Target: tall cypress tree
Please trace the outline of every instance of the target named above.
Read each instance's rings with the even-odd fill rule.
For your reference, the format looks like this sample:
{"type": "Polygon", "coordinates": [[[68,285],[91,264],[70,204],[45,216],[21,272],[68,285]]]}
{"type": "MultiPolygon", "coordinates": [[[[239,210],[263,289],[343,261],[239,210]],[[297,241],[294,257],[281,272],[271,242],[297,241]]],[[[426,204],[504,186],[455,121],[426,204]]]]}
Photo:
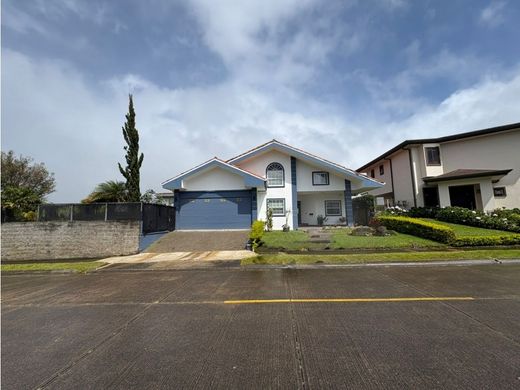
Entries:
{"type": "Polygon", "coordinates": [[[126,152],[126,160],[127,166],[123,169],[120,163],[118,163],[119,169],[121,173],[125,178],[128,197],[127,201],[132,202],[139,202],[141,197],[140,188],[140,170],[144,157],[143,153],[139,154],[139,136],[137,128],[135,126],[135,114],[132,95],[130,93],[129,98],[129,110],[125,117],[126,117],[126,121],[122,129],[123,133],[124,139],[127,144],[124,148],[126,152]]]}

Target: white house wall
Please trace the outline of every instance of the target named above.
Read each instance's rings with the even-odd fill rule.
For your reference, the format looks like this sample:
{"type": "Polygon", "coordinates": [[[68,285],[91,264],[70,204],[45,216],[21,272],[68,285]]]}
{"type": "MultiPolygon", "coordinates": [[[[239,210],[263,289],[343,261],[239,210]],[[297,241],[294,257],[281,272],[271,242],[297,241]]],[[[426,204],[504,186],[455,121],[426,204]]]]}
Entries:
{"type": "Polygon", "coordinates": [[[335,191],[345,191],[345,177],[340,176],[320,167],[312,165],[300,160],[296,160],[297,192],[312,192],[335,191]],[[329,172],[329,185],[313,185],[312,180],[312,172],[329,172]]]}
{"type": "Polygon", "coordinates": [[[267,198],[284,198],[287,216],[273,216],[273,229],[278,230],[282,229],[282,226],[287,222],[291,229],[293,229],[293,212],[297,212],[297,210],[292,210],[292,196],[291,173],[291,163],[290,156],[276,151],[269,151],[253,157],[249,159],[236,164],[234,164],[240,168],[258,175],[264,177],[266,176],[266,169],[269,164],[275,162],[279,163],[283,166],[285,175],[284,174],[285,183],[284,187],[268,188],[266,190],[260,189],[257,192],[257,219],[266,221],[267,198]]]}
{"type": "Polygon", "coordinates": [[[299,194],[298,199],[301,203],[301,222],[304,224],[313,225],[317,225],[317,216],[321,215],[325,217],[325,200],[337,200],[341,201],[341,208],[342,216],[327,216],[327,220],[325,221],[325,225],[337,225],[346,223],[338,220],[345,215],[344,192],[328,192],[330,193],[320,192],[321,193],[303,194],[299,194]]]}
{"type": "Polygon", "coordinates": [[[245,189],[244,180],[240,175],[232,173],[224,169],[216,167],[200,173],[188,178],[183,181],[183,189],[190,191],[211,191],[234,190],[241,190],[245,189]]]}

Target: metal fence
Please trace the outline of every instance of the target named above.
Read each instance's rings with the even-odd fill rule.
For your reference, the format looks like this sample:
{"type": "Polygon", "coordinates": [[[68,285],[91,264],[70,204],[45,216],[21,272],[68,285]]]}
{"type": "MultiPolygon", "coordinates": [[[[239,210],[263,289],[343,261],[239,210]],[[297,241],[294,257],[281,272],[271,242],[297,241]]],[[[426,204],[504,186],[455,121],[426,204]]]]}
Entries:
{"type": "Polygon", "coordinates": [[[137,220],[142,221],[143,234],[154,232],[163,231],[171,231],[175,229],[175,208],[171,206],[143,203],[103,203],[81,204],[43,204],[38,207],[38,221],[114,221],[137,220]]]}

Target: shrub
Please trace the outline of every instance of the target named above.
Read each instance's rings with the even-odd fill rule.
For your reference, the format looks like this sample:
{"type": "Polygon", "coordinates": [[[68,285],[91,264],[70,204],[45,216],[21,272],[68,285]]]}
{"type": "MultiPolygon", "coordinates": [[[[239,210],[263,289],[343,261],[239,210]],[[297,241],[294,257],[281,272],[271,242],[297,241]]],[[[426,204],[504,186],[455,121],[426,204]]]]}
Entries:
{"type": "Polygon", "coordinates": [[[400,232],[444,243],[450,243],[455,240],[455,232],[449,227],[442,225],[413,218],[401,216],[388,216],[382,215],[377,217],[378,221],[383,224],[386,228],[400,232]]]}
{"type": "Polygon", "coordinates": [[[516,221],[514,215],[516,215],[514,209],[510,211],[501,210],[502,216],[494,212],[492,214],[488,215],[480,211],[471,210],[460,207],[447,207],[439,210],[435,219],[453,223],[492,229],[504,230],[516,232],[520,232],[520,223],[516,221]],[[508,215],[509,217],[504,216],[502,215],[508,215]]]}
{"type": "Polygon", "coordinates": [[[411,217],[422,218],[428,218],[435,219],[440,209],[441,208],[435,207],[413,207],[408,211],[408,215],[411,217]]]}
{"type": "Polygon", "coordinates": [[[380,215],[395,215],[399,216],[408,215],[408,211],[405,209],[399,206],[393,206],[385,209],[380,215]]]}
{"type": "Polygon", "coordinates": [[[459,247],[462,246],[489,246],[512,245],[520,245],[520,234],[516,235],[502,236],[460,236],[450,245],[459,247]]]}
{"type": "Polygon", "coordinates": [[[496,209],[492,212],[489,215],[493,217],[497,217],[503,219],[505,218],[510,221],[520,226],[520,210],[519,208],[516,208],[512,209],[496,209]]]}
{"type": "Polygon", "coordinates": [[[250,244],[251,242],[252,250],[255,251],[262,243],[262,238],[264,234],[265,230],[265,225],[266,225],[265,221],[257,220],[253,222],[249,236],[250,244]]]}
{"type": "Polygon", "coordinates": [[[265,230],[270,231],[272,230],[273,226],[273,212],[271,208],[268,208],[266,211],[266,215],[265,230]]]}
{"type": "Polygon", "coordinates": [[[253,222],[249,236],[249,238],[253,241],[259,241],[262,239],[264,232],[265,226],[265,222],[260,220],[257,220],[253,222]]]}

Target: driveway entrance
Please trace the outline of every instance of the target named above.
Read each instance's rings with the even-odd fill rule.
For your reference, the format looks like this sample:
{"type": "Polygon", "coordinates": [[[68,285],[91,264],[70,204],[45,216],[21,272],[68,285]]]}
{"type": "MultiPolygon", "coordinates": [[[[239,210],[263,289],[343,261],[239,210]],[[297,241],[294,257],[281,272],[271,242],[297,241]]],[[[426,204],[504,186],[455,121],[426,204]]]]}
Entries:
{"type": "Polygon", "coordinates": [[[206,231],[174,231],[169,233],[162,237],[147,248],[144,252],[151,253],[191,252],[212,251],[228,251],[241,250],[245,249],[249,234],[249,230],[232,230],[228,231],[218,230],[206,231]]]}

